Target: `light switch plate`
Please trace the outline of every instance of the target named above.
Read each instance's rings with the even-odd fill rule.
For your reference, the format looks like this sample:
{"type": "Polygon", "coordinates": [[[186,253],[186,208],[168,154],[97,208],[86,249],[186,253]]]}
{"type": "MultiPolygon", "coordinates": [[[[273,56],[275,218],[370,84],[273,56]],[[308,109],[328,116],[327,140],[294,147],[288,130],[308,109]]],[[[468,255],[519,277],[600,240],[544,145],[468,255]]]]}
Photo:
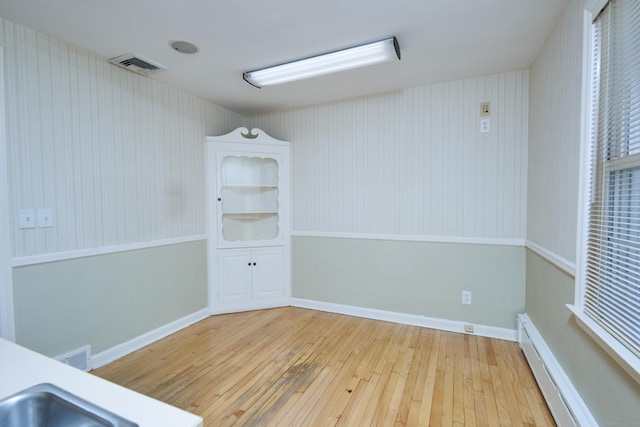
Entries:
{"type": "Polygon", "coordinates": [[[44,209],[39,209],[38,212],[38,227],[41,228],[53,227],[53,212],[51,208],[48,208],[44,209]]]}
{"type": "Polygon", "coordinates": [[[19,209],[19,229],[28,229],[35,228],[36,226],[35,213],[34,209],[19,209]]]}

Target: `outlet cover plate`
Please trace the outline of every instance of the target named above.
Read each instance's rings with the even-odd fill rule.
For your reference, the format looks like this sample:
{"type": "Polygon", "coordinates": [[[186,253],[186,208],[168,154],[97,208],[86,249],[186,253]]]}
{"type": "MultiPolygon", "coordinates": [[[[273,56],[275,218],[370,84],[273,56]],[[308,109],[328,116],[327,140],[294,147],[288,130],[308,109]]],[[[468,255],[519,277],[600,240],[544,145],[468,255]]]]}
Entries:
{"type": "Polygon", "coordinates": [[[34,209],[19,209],[19,229],[30,229],[36,227],[35,214],[34,209]]]}
{"type": "Polygon", "coordinates": [[[38,212],[38,227],[42,228],[53,227],[53,211],[50,207],[45,209],[39,209],[38,212]]]}
{"type": "Polygon", "coordinates": [[[486,117],[488,118],[482,118],[480,121],[480,132],[482,133],[486,133],[490,132],[490,118],[486,117]]]}
{"type": "Polygon", "coordinates": [[[462,291],[462,304],[468,305],[472,304],[472,292],[470,291],[462,291]]]}

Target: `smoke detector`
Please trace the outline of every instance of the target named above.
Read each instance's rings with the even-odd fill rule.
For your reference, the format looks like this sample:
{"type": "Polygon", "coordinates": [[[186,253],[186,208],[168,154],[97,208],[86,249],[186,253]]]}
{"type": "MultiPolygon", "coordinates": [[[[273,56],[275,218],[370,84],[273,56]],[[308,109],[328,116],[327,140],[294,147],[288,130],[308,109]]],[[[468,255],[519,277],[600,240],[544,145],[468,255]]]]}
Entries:
{"type": "Polygon", "coordinates": [[[115,65],[145,76],[161,70],[166,70],[168,67],[155,62],[135,53],[129,53],[107,60],[111,63],[115,65]]]}
{"type": "Polygon", "coordinates": [[[198,52],[198,48],[196,46],[189,42],[185,41],[181,41],[177,40],[179,41],[171,41],[169,44],[171,48],[178,52],[185,54],[193,54],[197,52],[198,52]]]}

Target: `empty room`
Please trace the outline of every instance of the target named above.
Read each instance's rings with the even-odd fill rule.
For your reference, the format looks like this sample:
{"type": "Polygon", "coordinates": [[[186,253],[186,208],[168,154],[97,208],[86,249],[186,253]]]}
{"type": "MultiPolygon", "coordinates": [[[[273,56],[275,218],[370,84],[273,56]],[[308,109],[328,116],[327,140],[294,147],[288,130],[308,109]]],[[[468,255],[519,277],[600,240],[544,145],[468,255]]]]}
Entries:
{"type": "Polygon", "coordinates": [[[153,427],[246,426],[640,426],[640,3],[635,0],[542,0],[256,1],[160,1],[0,0],[0,426],[103,425],[153,427]]]}

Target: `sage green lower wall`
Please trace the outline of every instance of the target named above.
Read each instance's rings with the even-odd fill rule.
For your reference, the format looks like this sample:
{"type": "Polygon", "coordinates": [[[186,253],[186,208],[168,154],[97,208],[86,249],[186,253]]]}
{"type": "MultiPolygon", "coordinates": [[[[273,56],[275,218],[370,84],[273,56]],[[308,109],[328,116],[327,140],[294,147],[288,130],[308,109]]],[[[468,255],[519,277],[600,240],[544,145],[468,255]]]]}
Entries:
{"type": "Polygon", "coordinates": [[[93,354],[98,353],[207,307],[207,286],[206,241],[191,242],[20,267],[13,268],[16,336],[17,343],[52,357],[62,354],[90,343],[93,354]]]}
{"type": "Polygon", "coordinates": [[[527,282],[526,291],[526,310],[529,316],[600,426],[640,426],[640,384],[636,383],[604,350],[591,339],[575,321],[566,305],[574,303],[574,277],[561,270],[532,251],[527,250],[526,261],[527,282]]]}
{"type": "Polygon", "coordinates": [[[516,315],[525,311],[525,251],[523,247],[379,240],[296,236],[292,240],[292,297],[298,298],[460,321],[516,330],[516,315]],[[473,291],[472,305],[461,305],[461,290],[473,291]]]}

